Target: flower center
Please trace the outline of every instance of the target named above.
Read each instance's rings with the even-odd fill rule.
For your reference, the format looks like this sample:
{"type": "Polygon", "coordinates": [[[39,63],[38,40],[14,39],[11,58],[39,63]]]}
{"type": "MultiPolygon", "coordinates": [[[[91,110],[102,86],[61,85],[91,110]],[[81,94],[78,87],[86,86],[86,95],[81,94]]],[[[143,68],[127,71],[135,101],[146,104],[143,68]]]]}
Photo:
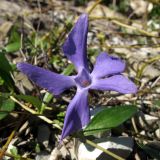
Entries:
{"type": "Polygon", "coordinates": [[[87,73],[89,72],[84,69],[83,68],[81,72],[78,72],[80,73],[76,76],[75,81],[77,85],[78,86],[82,88],[88,87],[91,83],[91,78],[89,73],[87,73]]]}
{"type": "Polygon", "coordinates": [[[86,87],[90,85],[91,83],[89,81],[85,80],[81,82],[81,86],[86,87]]]}

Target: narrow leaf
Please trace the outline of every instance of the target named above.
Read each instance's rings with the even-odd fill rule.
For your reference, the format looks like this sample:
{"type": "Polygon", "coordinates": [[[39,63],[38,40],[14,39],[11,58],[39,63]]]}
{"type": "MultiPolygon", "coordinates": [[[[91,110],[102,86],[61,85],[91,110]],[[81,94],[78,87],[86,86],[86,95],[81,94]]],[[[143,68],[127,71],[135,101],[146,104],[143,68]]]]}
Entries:
{"type": "Polygon", "coordinates": [[[19,50],[21,46],[21,45],[20,41],[16,41],[18,42],[9,43],[5,48],[6,52],[15,52],[19,50]]]}
{"type": "Polygon", "coordinates": [[[0,75],[1,79],[5,82],[3,82],[8,88],[12,90],[12,89],[14,85],[13,81],[11,77],[10,73],[12,70],[12,68],[7,59],[5,56],[5,53],[4,52],[0,52],[0,75]]]}
{"type": "Polygon", "coordinates": [[[15,97],[19,99],[24,100],[26,102],[30,103],[39,110],[40,110],[41,105],[41,101],[36,97],[28,95],[24,95],[20,94],[22,95],[16,95],[15,97]]]}
{"type": "Polygon", "coordinates": [[[5,56],[4,52],[0,52],[0,70],[2,70],[8,73],[13,70],[12,69],[12,68],[9,63],[6,57],[5,56]]]}
{"type": "Polygon", "coordinates": [[[73,72],[74,68],[74,65],[72,64],[70,64],[66,67],[68,68],[65,68],[63,72],[61,73],[65,75],[69,75],[73,72]]]}
{"type": "Polygon", "coordinates": [[[9,37],[9,39],[8,43],[4,49],[7,51],[5,52],[15,52],[19,50],[21,46],[21,37],[19,33],[18,32],[18,28],[15,26],[14,26],[11,31],[9,37]]]}

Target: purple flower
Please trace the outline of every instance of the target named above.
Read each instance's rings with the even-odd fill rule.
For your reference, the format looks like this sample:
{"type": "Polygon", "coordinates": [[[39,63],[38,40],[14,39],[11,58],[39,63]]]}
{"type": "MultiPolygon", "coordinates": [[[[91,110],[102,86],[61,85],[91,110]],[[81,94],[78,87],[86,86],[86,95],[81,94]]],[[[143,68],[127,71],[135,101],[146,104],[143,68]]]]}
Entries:
{"type": "Polygon", "coordinates": [[[80,17],[70,33],[68,37],[63,46],[63,52],[68,58],[75,66],[78,74],[73,76],[67,76],[48,71],[42,68],[25,63],[21,63],[17,64],[18,69],[28,76],[31,80],[41,87],[46,89],[53,94],[58,95],[65,90],[75,86],[78,88],[76,94],[68,106],[64,122],[61,138],[62,139],[74,132],[79,130],[89,122],[90,116],[87,97],[89,89],[104,90],[111,91],[116,91],[120,93],[126,94],[131,93],[136,93],[137,88],[133,82],[132,82],[124,76],[120,74],[124,71],[125,67],[125,63],[118,58],[110,56],[106,53],[100,53],[96,60],[96,63],[91,73],[89,72],[89,68],[87,62],[87,43],[88,21],[88,15],[84,14],[80,16],[80,17]]]}

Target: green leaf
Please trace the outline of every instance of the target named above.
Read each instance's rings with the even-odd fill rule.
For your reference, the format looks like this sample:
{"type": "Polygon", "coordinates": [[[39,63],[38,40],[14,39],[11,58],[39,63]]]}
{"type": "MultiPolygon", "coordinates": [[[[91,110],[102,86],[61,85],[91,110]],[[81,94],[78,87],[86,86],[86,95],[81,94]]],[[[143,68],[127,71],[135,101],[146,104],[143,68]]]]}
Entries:
{"type": "Polygon", "coordinates": [[[72,64],[70,64],[66,67],[68,68],[65,68],[63,72],[61,73],[65,75],[69,75],[73,72],[74,68],[74,65],[72,64]]]}
{"type": "Polygon", "coordinates": [[[11,91],[13,91],[14,86],[13,88],[14,84],[14,83],[9,73],[5,72],[4,71],[0,69],[0,75],[1,77],[4,81],[5,86],[7,86],[7,88],[11,91]]]}
{"type": "Polygon", "coordinates": [[[18,27],[17,26],[13,26],[11,31],[10,34],[9,39],[9,43],[17,41],[19,41],[21,38],[20,34],[18,32],[18,27]]]}
{"type": "Polygon", "coordinates": [[[9,63],[6,57],[5,56],[4,52],[0,52],[0,69],[8,73],[13,70],[12,69],[12,68],[9,63]]]}
{"type": "Polygon", "coordinates": [[[0,92],[0,105],[3,98],[4,99],[8,99],[11,95],[11,93],[4,92],[0,92]]]}
{"type": "Polygon", "coordinates": [[[135,106],[130,105],[126,105],[124,106],[118,106],[110,108],[103,109],[103,110],[96,114],[88,125],[84,130],[84,134],[87,135],[88,135],[100,132],[116,127],[121,124],[128,119],[131,118],[132,115],[136,113],[137,109],[135,106]]]}
{"type": "Polygon", "coordinates": [[[15,104],[12,100],[8,99],[3,99],[1,96],[0,99],[0,120],[7,116],[10,111],[14,110],[15,106],[15,104]]]}
{"type": "Polygon", "coordinates": [[[15,95],[16,98],[23,100],[26,102],[30,103],[39,110],[40,110],[41,105],[41,101],[36,97],[28,95],[24,95],[20,94],[22,95],[15,95]]]}
{"type": "Polygon", "coordinates": [[[155,100],[153,103],[155,107],[160,107],[160,100],[155,100]]]}
{"type": "Polygon", "coordinates": [[[4,81],[0,75],[0,86],[4,84],[4,81]]]}
{"type": "Polygon", "coordinates": [[[43,98],[43,102],[45,103],[42,103],[42,104],[39,111],[40,111],[40,114],[42,114],[46,107],[46,103],[48,103],[52,100],[53,96],[51,93],[47,92],[46,92],[43,98]]]}
{"type": "Polygon", "coordinates": [[[11,146],[13,147],[10,149],[11,154],[15,156],[19,155],[18,154],[18,151],[16,147],[15,146],[11,146]]]}
{"type": "Polygon", "coordinates": [[[19,50],[21,46],[21,45],[20,41],[16,41],[18,42],[9,43],[5,48],[6,52],[15,52],[19,50]]]}
{"type": "Polygon", "coordinates": [[[7,59],[5,56],[5,53],[4,52],[0,52],[0,75],[1,79],[5,82],[3,82],[8,88],[12,90],[12,89],[14,85],[14,83],[11,77],[10,73],[12,70],[12,68],[7,59]]]}
{"type": "Polygon", "coordinates": [[[14,160],[20,160],[23,159],[19,156],[21,155],[18,155],[18,151],[16,147],[15,146],[11,146],[11,147],[10,151],[13,156],[14,156],[14,160]]]}
{"type": "Polygon", "coordinates": [[[19,50],[21,46],[21,37],[19,33],[18,32],[18,28],[15,26],[14,26],[11,31],[10,34],[9,38],[9,42],[8,43],[4,49],[7,51],[5,52],[15,52],[19,50]]]}

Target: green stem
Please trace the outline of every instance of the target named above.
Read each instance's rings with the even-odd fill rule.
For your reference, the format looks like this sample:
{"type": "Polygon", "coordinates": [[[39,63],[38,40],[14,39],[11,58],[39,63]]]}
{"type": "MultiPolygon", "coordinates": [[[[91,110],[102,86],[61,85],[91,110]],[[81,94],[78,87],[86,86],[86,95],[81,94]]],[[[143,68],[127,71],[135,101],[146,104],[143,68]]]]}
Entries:
{"type": "Polygon", "coordinates": [[[53,96],[53,95],[47,92],[46,92],[44,97],[43,100],[44,104],[43,102],[40,109],[40,114],[43,114],[44,109],[45,111],[46,105],[45,103],[48,103],[52,100],[53,96]]]}

